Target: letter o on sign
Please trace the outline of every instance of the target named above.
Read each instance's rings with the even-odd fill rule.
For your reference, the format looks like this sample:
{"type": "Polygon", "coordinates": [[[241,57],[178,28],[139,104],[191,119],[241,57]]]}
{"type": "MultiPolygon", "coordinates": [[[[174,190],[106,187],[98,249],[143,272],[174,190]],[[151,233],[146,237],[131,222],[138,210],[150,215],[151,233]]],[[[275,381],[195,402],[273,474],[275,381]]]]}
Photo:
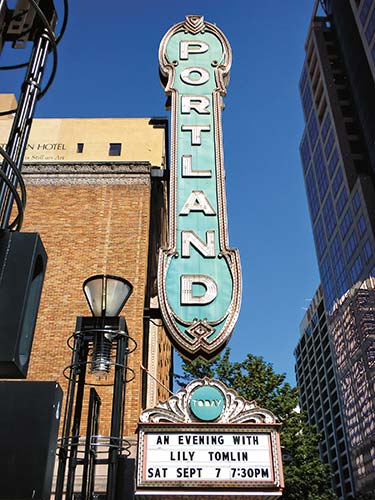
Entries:
{"type": "Polygon", "coordinates": [[[181,72],[181,80],[185,83],[192,85],[200,85],[206,83],[210,78],[210,74],[206,69],[199,67],[189,67],[181,72]]]}

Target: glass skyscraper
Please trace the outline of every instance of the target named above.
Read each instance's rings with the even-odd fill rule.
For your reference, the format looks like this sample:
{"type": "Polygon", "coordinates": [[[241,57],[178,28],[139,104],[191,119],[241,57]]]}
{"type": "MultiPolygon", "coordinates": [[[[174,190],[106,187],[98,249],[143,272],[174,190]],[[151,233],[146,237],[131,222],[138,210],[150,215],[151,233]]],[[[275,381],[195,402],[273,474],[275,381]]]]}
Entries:
{"type": "Polygon", "coordinates": [[[374,90],[375,72],[375,12],[373,0],[327,0],[323,3],[327,13],[333,20],[343,60],[345,64],[359,122],[361,126],[364,141],[368,154],[368,158],[372,172],[375,172],[375,150],[374,146],[375,128],[375,94],[374,90]]]}
{"type": "Polygon", "coordinates": [[[366,145],[346,67],[333,23],[327,17],[315,17],[306,43],[306,57],[300,82],[300,89],[306,125],[301,145],[301,154],[311,219],[326,309],[331,311],[335,301],[341,297],[353,284],[375,273],[375,243],[374,239],[375,225],[374,209],[375,197],[373,177],[366,145]]]}
{"type": "Polygon", "coordinates": [[[350,480],[341,473],[339,464],[332,461],[332,453],[340,461],[342,456],[348,453],[354,481],[354,498],[374,498],[375,447],[374,442],[375,430],[370,418],[373,407],[365,403],[366,398],[374,399],[374,364],[368,353],[372,353],[375,340],[375,323],[366,320],[365,331],[357,318],[375,313],[372,297],[375,291],[369,293],[357,292],[368,278],[375,275],[375,192],[374,188],[375,170],[375,0],[328,0],[320,2],[326,15],[317,15],[319,2],[316,3],[305,46],[306,56],[300,81],[300,90],[306,126],[303,135],[300,149],[315,245],[321,280],[321,287],[324,307],[330,341],[329,348],[325,345],[318,358],[314,349],[323,342],[322,332],[306,316],[301,326],[301,338],[295,352],[297,380],[300,386],[301,406],[307,413],[310,422],[321,422],[320,429],[324,435],[321,456],[331,464],[334,475],[333,485],[340,498],[353,498],[349,484],[350,480]],[[336,431],[344,423],[345,434],[341,450],[336,449],[341,439],[336,431]],[[336,399],[340,399],[335,408],[336,416],[323,405],[333,403],[336,399]],[[318,375],[318,383],[312,385],[314,397],[309,393],[315,370],[318,375]],[[334,378],[326,368],[332,365],[334,378]],[[366,342],[357,341],[366,337],[366,342]]]}

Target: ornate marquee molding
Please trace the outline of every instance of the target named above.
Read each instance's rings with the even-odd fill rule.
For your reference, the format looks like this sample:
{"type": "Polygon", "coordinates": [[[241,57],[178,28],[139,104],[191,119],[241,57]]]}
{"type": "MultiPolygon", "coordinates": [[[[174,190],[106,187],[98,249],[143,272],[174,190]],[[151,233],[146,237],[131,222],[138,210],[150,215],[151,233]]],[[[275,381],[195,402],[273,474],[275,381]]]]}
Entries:
{"type": "Polygon", "coordinates": [[[218,380],[205,378],[195,380],[188,384],[185,389],[180,390],[165,402],[161,402],[154,408],[144,410],[140,417],[140,423],[176,423],[187,424],[200,422],[198,418],[194,416],[190,409],[190,400],[193,392],[200,387],[208,386],[217,388],[224,395],[224,408],[219,418],[215,420],[215,424],[243,424],[247,423],[258,424],[273,424],[278,423],[277,419],[273,413],[268,410],[258,407],[255,401],[249,402],[237,394],[236,391],[228,388],[218,380]]]}

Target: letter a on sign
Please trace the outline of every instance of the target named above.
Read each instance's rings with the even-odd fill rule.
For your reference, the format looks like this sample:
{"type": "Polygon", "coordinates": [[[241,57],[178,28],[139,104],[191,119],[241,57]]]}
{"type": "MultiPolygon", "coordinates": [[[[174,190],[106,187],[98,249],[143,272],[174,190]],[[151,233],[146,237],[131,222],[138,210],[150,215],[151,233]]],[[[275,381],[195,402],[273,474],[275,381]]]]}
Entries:
{"type": "Polygon", "coordinates": [[[167,247],[160,250],[158,273],[158,294],[163,319],[168,332],[176,348],[186,357],[194,359],[200,356],[209,359],[224,348],[232,332],[239,312],[241,295],[241,270],[238,250],[229,248],[226,208],[221,120],[222,100],[225,95],[231,63],[231,49],[223,33],[213,24],[205,21],[202,16],[192,15],[172,27],[163,38],[159,50],[159,62],[166,93],[171,96],[172,110],[170,197],[168,237],[167,247]]]}

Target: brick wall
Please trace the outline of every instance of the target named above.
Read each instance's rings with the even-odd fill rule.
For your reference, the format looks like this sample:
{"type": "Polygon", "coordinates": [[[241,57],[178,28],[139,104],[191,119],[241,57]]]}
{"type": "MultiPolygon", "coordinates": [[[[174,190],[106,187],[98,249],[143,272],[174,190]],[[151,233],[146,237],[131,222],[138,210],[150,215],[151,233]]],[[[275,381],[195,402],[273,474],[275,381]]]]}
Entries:
{"type": "MultiPolygon", "coordinates": [[[[134,434],[141,408],[141,374],[143,331],[143,315],[147,273],[150,214],[150,165],[144,164],[134,169],[125,165],[120,171],[104,165],[86,167],[75,165],[60,172],[58,165],[53,168],[47,165],[25,170],[28,198],[23,231],[39,232],[48,254],[48,263],[33,346],[28,376],[29,380],[58,380],[66,395],[67,381],[63,375],[64,368],[70,364],[71,352],[67,345],[67,339],[74,332],[76,316],[91,316],[82,289],[84,279],[94,274],[108,273],[125,277],[134,285],[134,291],[124,309],[130,335],[137,341],[138,348],[129,358],[129,365],[134,371],[135,379],[126,387],[125,435],[134,434]]],[[[102,400],[100,424],[100,434],[109,434],[111,395],[111,387],[98,387],[98,392],[102,400]]],[[[162,381],[168,385],[168,362],[164,351],[162,366],[162,381]]]]}

